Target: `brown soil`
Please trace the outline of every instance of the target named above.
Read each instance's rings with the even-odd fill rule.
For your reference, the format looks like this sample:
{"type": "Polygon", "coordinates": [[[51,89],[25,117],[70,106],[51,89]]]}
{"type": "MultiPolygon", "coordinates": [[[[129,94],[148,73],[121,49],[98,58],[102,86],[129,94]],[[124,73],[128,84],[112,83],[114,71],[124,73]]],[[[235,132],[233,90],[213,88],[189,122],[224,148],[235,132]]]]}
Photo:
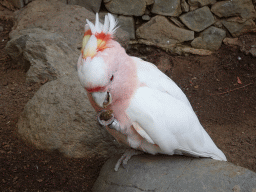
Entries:
{"type": "MultiPolygon", "coordinates": [[[[256,69],[256,58],[244,55],[236,48],[222,46],[220,50],[215,54],[210,56],[178,56],[170,55],[156,48],[150,48],[140,47],[136,49],[131,49],[129,53],[143,58],[153,63],[159,64],[159,67],[179,85],[189,98],[193,107],[203,125],[220,149],[226,154],[228,161],[247,168],[256,172],[256,92],[255,85],[256,77],[255,73],[256,69]]],[[[104,162],[103,160],[77,159],[63,157],[63,155],[56,152],[51,153],[38,150],[27,144],[18,137],[16,125],[19,117],[22,112],[25,105],[33,96],[42,84],[37,84],[29,85],[25,83],[25,74],[24,70],[16,66],[5,53],[3,49],[8,40],[8,34],[11,29],[12,22],[0,19],[0,24],[4,29],[0,34],[0,187],[1,191],[89,191],[97,177],[100,169],[104,162]]]]}

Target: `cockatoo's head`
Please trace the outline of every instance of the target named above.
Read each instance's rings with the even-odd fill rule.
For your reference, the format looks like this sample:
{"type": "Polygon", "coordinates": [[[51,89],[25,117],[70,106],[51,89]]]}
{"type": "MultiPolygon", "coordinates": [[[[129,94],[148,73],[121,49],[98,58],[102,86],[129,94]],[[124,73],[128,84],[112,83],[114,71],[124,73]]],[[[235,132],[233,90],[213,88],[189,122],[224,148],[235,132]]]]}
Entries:
{"type": "Polygon", "coordinates": [[[81,54],[79,58],[77,66],[79,79],[82,85],[92,97],[96,104],[101,108],[105,108],[122,97],[122,99],[125,98],[124,91],[129,93],[131,86],[124,86],[125,84],[127,85],[127,79],[132,76],[129,76],[132,65],[128,62],[131,62],[131,58],[126,54],[124,49],[117,42],[112,39],[116,29],[117,22],[114,17],[110,14],[105,16],[104,26],[99,21],[98,13],[96,16],[95,26],[88,19],[85,27],[85,31],[82,46],[81,54]]]}

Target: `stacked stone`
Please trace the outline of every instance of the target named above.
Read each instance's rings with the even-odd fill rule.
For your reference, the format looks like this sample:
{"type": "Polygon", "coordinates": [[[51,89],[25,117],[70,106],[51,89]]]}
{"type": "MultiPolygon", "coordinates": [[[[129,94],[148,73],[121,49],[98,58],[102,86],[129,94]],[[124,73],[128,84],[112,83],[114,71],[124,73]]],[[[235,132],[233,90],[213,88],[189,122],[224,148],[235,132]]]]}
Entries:
{"type": "Polygon", "coordinates": [[[183,42],[189,41],[192,47],[198,49],[205,49],[213,51],[219,49],[222,43],[222,40],[229,34],[233,37],[237,37],[246,32],[251,32],[256,30],[256,27],[253,19],[255,19],[255,11],[252,0],[229,0],[216,2],[216,0],[162,0],[155,1],[141,0],[134,0],[127,5],[127,1],[123,0],[104,0],[105,6],[109,12],[120,15],[127,15],[126,20],[130,22],[129,31],[127,27],[123,29],[129,32],[132,40],[136,36],[139,43],[143,43],[149,45],[156,45],[163,48],[178,51],[177,46],[184,47],[182,46],[183,42]],[[134,16],[141,16],[146,20],[151,19],[141,26],[139,26],[133,33],[134,23],[134,16]]]}
{"type": "MultiPolygon", "coordinates": [[[[129,33],[129,36],[133,43],[140,43],[148,45],[155,45],[164,49],[176,52],[186,52],[202,54],[209,54],[213,51],[218,50],[222,43],[223,39],[227,36],[238,37],[243,33],[256,31],[256,26],[254,20],[256,17],[254,5],[252,0],[226,0],[222,1],[210,0],[128,0],[58,0],[64,3],[81,6],[93,12],[101,12],[102,2],[109,13],[115,14],[118,18],[120,27],[129,33]],[[142,25],[138,22],[140,18],[144,21],[142,25]],[[185,42],[189,42],[191,46],[184,46],[185,42]],[[196,49],[205,49],[211,51],[199,50],[196,49]]],[[[11,0],[16,7],[20,8],[32,0],[11,0]]]]}

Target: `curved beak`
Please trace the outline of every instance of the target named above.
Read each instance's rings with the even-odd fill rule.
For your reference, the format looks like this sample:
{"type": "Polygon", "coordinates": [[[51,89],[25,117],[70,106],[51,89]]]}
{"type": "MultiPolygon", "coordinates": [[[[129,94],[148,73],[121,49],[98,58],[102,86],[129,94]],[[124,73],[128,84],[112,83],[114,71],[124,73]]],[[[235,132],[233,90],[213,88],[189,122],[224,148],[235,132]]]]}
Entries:
{"type": "Polygon", "coordinates": [[[98,106],[102,108],[105,108],[112,103],[112,97],[110,93],[108,92],[95,92],[91,93],[93,99],[98,106]]]}

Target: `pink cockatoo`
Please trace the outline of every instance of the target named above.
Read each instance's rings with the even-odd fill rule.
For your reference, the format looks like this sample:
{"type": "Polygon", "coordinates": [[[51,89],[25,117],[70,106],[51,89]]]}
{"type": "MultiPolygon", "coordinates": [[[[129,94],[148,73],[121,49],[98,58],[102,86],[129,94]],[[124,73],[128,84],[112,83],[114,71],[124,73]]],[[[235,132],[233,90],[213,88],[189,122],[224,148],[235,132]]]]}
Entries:
{"type": "Polygon", "coordinates": [[[226,158],[222,151],[217,147],[200,123],[187,98],[180,88],[167,76],[163,73],[154,65],[139,58],[127,55],[124,49],[113,38],[116,29],[117,22],[111,14],[105,16],[104,25],[99,22],[98,13],[96,17],[95,25],[88,20],[85,29],[81,52],[77,66],[79,79],[82,85],[87,91],[89,99],[92,105],[98,113],[98,122],[106,127],[109,133],[113,135],[117,141],[125,144],[136,150],[129,150],[120,158],[115,167],[116,172],[121,163],[125,165],[132,155],[137,154],[141,151],[152,154],[183,155],[189,155],[197,157],[209,157],[218,160],[226,161],[226,158]],[[104,120],[99,117],[104,113],[111,110],[113,111],[110,120],[104,120]]]}

